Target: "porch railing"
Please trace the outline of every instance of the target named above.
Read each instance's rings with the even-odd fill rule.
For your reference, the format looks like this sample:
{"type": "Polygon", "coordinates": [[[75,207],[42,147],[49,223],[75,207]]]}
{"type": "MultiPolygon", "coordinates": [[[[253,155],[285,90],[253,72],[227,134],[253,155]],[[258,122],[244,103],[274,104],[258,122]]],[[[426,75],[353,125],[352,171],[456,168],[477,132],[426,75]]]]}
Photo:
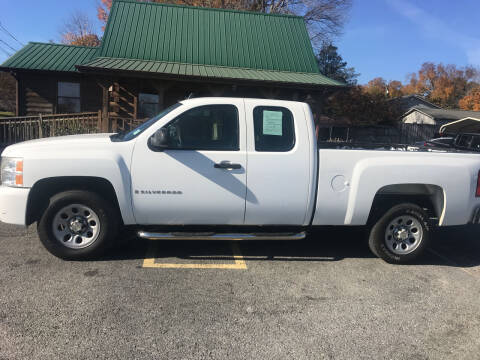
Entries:
{"type": "Polygon", "coordinates": [[[58,114],[16,117],[0,118],[0,144],[12,144],[18,142],[46,137],[79,134],[105,132],[103,131],[114,132],[126,131],[141,124],[144,120],[111,116],[103,119],[101,111],[97,112],[89,112],[69,114],[58,114]]]}

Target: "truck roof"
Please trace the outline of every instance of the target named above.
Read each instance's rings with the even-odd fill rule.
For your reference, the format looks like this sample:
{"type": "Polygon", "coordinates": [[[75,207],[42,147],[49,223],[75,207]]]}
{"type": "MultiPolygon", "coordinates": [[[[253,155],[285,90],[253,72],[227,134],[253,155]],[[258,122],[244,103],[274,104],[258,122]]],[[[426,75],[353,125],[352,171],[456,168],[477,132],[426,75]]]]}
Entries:
{"type": "Polygon", "coordinates": [[[197,97],[195,98],[187,99],[178,101],[183,104],[194,103],[203,103],[201,104],[210,103],[214,103],[218,101],[223,102],[230,100],[228,99],[236,100],[241,99],[248,100],[263,101],[267,102],[271,104],[278,104],[279,107],[282,104],[307,104],[304,102],[284,100],[271,99],[261,98],[255,98],[233,97],[197,97]]]}

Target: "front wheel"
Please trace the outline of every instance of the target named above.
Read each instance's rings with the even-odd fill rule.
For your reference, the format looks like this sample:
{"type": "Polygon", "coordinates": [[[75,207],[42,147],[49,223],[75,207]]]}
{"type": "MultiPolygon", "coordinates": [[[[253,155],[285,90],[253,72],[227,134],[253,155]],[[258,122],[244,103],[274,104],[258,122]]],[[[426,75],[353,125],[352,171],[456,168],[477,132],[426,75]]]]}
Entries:
{"type": "Polygon", "coordinates": [[[39,220],[37,230],[42,243],[50,253],[60,258],[70,260],[77,260],[97,257],[104,253],[113,243],[119,227],[119,214],[115,207],[109,202],[93,192],[81,190],[72,190],[57,194],[51,198],[48,208],[39,220]]]}
{"type": "Polygon", "coordinates": [[[394,206],[381,217],[374,225],[371,230],[369,238],[369,247],[373,253],[388,262],[398,264],[407,263],[415,259],[423,253],[429,241],[430,230],[428,214],[420,207],[414,204],[407,203],[394,206]]]}

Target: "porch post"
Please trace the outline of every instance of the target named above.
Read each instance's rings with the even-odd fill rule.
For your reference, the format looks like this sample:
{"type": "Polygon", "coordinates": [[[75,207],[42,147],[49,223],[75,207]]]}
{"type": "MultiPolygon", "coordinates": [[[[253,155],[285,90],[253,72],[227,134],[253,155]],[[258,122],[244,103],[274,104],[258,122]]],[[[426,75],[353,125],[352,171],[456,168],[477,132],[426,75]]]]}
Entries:
{"type": "Polygon", "coordinates": [[[13,74],[16,81],[16,106],[15,113],[17,117],[20,116],[20,82],[18,74],[13,74]]]}
{"type": "Polygon", "coordinates": [[[102,127],[101,131],[104,132],[108,132],[109,124],[108,125],[109,119],[109,98],[108,89],[109,89],[108,85],[104,84],[102,87],[102,127]]]}
{"type": "Polygon", "coordinates": [[[101,126],[99,127],[99,131],[102,132],[108,132],[109,130],[109,95],[108,91],[109,91],[110,82],[104,79],[100,79],[96,81],[98,85],[99,85],[102,90],[102,97],[101,120],[101,126]]]}

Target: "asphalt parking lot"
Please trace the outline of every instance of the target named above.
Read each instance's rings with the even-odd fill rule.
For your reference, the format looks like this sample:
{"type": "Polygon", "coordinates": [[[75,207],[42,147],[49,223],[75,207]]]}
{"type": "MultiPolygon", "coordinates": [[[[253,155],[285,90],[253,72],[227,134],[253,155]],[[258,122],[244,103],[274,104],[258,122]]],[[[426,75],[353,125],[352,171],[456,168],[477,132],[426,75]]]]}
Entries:
{"type": "Polygon", "coordinates": [[[90,262],[66,262],[51,256],[39,243],[33,226],[28,229],[0,224],[0,359],[343,359],[479,359],[480,347],[480,247],[477,228],[452,229],[439,233],[431,250],[419,264],[404,266],[390,265],[372,256],[357,230],[321,230],[306,241],[288,242],[152,242],[136,240],[116,249],[107,258],[90,262]]]}

